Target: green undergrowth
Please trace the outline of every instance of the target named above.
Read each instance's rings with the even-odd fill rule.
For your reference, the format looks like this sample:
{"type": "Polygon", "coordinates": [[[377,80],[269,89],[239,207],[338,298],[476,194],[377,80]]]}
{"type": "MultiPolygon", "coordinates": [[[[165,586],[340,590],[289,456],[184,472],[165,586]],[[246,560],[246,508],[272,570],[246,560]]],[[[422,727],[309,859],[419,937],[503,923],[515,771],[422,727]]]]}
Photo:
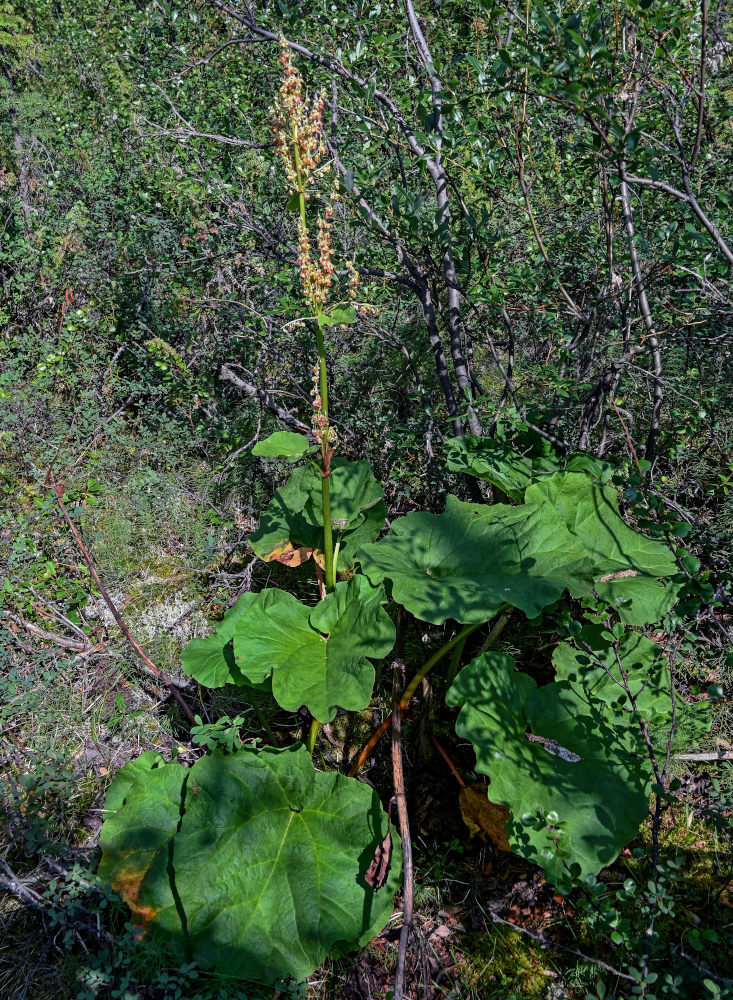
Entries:
{"type": "Polygon", "coordinates": [[[533,949],[531,941],[519,932],[507,927],[495,926],[490,934],[480,931],[462,935],[458,943],[465,961],[465,971],[463,975],[463,996],[468,1000],[517,1000],[528,997],[538,1000],[545,1000],[553,995],[552,984],[556,979],[565,978],[557,969],[553,956],[546,956],[538,949],[533,949]]]}

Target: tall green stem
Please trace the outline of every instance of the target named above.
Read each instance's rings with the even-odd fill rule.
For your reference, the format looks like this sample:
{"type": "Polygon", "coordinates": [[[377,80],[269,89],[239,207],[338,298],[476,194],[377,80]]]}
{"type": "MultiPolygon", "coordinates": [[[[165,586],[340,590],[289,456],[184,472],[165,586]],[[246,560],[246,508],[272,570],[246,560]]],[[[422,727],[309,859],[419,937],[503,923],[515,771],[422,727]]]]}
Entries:
{"type": "Polygon", "coordinates": [[[318,323],[317,328],[317,345],[319,364],[319,385],[322,404],[322,412],[326,419],[324,439],[321,443],[322,467],[322,496],[324,543],[324,568],[325,584],[327,592],[331,592],[335,586],[335,570],[331,516],[330,491],[330,457],[327,453],[329,447],[328,442],[328,394],[325,346],[322,328],[318,323]]]}
{"type": "Polygon", "coordinates": [[[460,662],[468,635],[466,635],[454,648],[448,672],[446,678],[446,687],[449,688],[453,682],[460,668],[460,662]]]}
{"type": "MultiPolygon", "coordinates": [[[[457,646],[463,645],[470,634],[483,626],[484,622],[466,626],[455,636],[441,647],[437,652],[433,654],[414,677],[403,693],[399,703],[399,712],[404,713],[421,682],[434,666],[449,652],[457,646]]],[[[350,777],[356,774],[370,752],[390,725],[392,717],[391,712],[375,731],[360,752],[348,773],[350,777]]]]}
{"type": "Polygon", "coordinates": [[[482,627],[485,623],[479,623],[465,626],[460,632],[445,644],[435,653],[430,657],[404,690],[401,700],[402,712],[406,709],[422,680],[432,669],[448,652],[459,644],[463,644],[471,633],[482,627]]]}
{"type": "MultiPolygon", "coordinates": [[[[315,315],[319,378],[319,389],[321,400],[321,411],[326,420],[323,439],[321,443],[321,460],[323,524],[324,538],[324,573],[326,592],[332,592],[335,586],[335,570],[331,516],[330,489],[330,462],[328,438],[328,385],[324,337],[318,314],[315,315]]],[[[298,197],[301,222],[303,229],[307,231],[305,202],[296,129],[293,124],[293,142],[294,160],[298,182],[298,197]]]]}

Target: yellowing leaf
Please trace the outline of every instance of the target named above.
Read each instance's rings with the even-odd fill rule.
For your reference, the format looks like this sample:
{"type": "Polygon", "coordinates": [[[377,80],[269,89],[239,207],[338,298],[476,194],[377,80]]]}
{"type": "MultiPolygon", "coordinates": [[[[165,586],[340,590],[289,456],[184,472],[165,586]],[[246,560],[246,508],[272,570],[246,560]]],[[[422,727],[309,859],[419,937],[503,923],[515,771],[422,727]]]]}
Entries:
{"type": "MultiPolygon", "coordinates": [[[[287,554],[292,550],[307,549],[322,567],[324,543],[321,472],[309,464],[295,469],[285,486],[278,489],[260,520],[260,527],[248,537],[253,550],[262,560],[273,561],[275,551],[287,554]]],[[[366,542],[373,542],[383,527],[386,514],[382,489],[375,479],[367,461],[353,462],[336,457],[331,463],[331,518],[334,529],[334,540],[339,542],[339,569],[345,569],[352,564],[359,548],[366,542]]]]}
{"type": "Polygon", "coordinates": [[[291,541],[287,541],[277,546],[270,552],[261,552],[260,557],[267,562],[276,561],[284,565],[292,567],[297,567],[303,564],[317,551],[312,548],[307,546],[294,545],[291,541]]]}
{"type": "Polygon", "coordinates": [[[497,849],[510,853],[511,849],[505,830],[505,826],[510,814],[506,806],[495,804],[488,799],[488,787],[481,782],[461,788],[459,796],[461,814],[472,839],[479,834],[484,840],[489,839],[497,849]]]}

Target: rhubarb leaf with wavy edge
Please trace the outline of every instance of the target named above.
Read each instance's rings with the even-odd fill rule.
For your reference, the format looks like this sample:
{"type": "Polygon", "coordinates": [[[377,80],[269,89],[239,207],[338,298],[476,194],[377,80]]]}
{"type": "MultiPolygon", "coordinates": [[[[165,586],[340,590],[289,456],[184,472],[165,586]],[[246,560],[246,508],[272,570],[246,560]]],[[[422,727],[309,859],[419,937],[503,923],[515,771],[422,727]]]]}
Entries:
{"type": "Polygon", "coordinates": [[[124,766],[111,786],[100,841],[103,851],[100,873],[130,904],[138,923],[202,966],[267,984],[283,978],[306,979],[330,953],[339,954],[366,941],[383,928],[392,912],[401,866],[400,838],[392,834],[392,862],[386,885],[375,891],[364,878],[387,832],[387,820],[376,793],[358,780],[335,773],[318,773],[302,744],[283,750],[240,751],[231,755],[219,750],[198,760],[189,770],[156,760],[124,766]]]}

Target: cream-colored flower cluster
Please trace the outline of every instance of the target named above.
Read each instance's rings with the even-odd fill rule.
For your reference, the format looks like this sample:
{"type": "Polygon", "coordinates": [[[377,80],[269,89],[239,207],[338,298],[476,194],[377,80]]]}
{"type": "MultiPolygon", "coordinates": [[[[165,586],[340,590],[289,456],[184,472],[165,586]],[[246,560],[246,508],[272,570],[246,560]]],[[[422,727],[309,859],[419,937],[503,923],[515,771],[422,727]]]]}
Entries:
{"type": "MultiPolygon", "coordinates": [[[[322,115],[324,100],[322,93],[310,103],[303,97],[303,82],[299,71],[292,63],[290,51],[285,39],[280,37],[282,80],[279,92],[279,99],[271,110],[276,150],[284,164],[288,182],[293,192],[305,198],[308,185],[329,171],[329,163],[321,164],[325,148],[322,137],[322,115]]],[[[298,229],[298,262],[302,291],[312,315],[318,316],[326,303],[334,275],[331,240],[334,206],[339,194],[335,185],[328,204],[318,223],[317,247],[318,253],[317,263],[312,259],[308,229],[301,209],[298,229]]]]}
{"type": "Polygon", "coordinates": [[[290,49],[282,36],[280,40],[281,49],[280,62],[283,68],[279,99],[270,110],[276,152],[282,159],[290,187],[295,192],[305,194],[309,183],[329,170],[328,164],[319,167],[325,150],[322,138],[322,115],[324,104],[324,96],[322,92],[310,101],[305,97],[301,73],[292,63],[290,49]]]}
{"type": "Polygon", "coordinates": [[[319,218],[317,239],[318,259],[316,264],[312,259],[307,227],[301,219],[299,224],[298,263],[302,290],[305,299],[313,315],[319,315],[327,301],[335,269],[332,261],[333,251],[331,243],[331,234],[335,202],[338,198],[338,191],[334,188],[323,215],[319,218]]]}
{"type": "Polygon", "coordinates": [[[354,302],[358,299],[360,284],[360,277],[356,268],[352,261],[346,260],[345,266],[349,276],[348,285],[348,295],[350,300],[354,302]]]}

